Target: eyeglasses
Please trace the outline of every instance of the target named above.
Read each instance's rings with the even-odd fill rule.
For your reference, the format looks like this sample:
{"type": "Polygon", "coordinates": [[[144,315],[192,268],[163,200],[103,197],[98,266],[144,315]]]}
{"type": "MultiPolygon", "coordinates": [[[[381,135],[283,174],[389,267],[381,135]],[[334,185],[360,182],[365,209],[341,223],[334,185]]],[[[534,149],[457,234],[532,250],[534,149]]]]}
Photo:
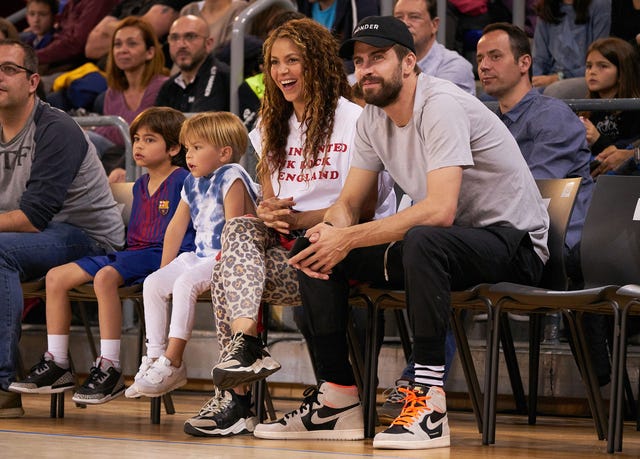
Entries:
{"type": "Polygon", "coordinates": [[[4,62],[6,63],[0,63],[0,73],[1,73],[7,76],[13,76],[23,71],[29,74],[34,74],[35,72],[27,68],[14,63],[4,62]]]}
{"type": "Polygon", "coordinates": [[[168,43],[176,43],[180,41],[184,41],[188,43],[192,43],[200,38],[205,38],[207,37],[191,32],[180,35],[176,33],[168,35],[168,43]]]}

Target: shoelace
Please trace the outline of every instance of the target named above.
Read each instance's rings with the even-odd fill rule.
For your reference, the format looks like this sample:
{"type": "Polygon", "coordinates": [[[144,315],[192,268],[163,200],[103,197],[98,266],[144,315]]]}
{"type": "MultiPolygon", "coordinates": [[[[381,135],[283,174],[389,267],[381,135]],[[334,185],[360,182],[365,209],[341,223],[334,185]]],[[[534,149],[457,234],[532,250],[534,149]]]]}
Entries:
{"type": "Polygon", "coordinates": [[[241,349],[244,340],[242,332],[238,332],[233,335],[230,342],[226,345],[222,351],[222,354],[219,362],[223,362],[227,360],[237,351],[241,349]]]}
{"type": "Polygon", "coordinates": [[[415,392],[409,388],[400,387],[398,390],[405,394],[405,403],[401,413],[392,423],[391,425],[407,426],[413,423],[418,415],[423,411],[429,409],[427,402],[431,397],[427,395],[421,396],[416,396],[415,392]]]}
{"type": "Polygon", "coordinates": [[[226,397],[227,393],[225,391],[221,391],[217,388],[214,388],[214,393],[213,397],[206,402],[204,406],[200,410],[199,415],[204,416],[216,414],[224,410],[228,405],[231,400],[231,397],[226,397]]]}
{"type": "Polygon", "coordinates": [[[405,385],[399,385],[388,389],[383,392],[383,397],[385,397],[385,401],[391,403],[399,403],[404,402],[406,396],[401,393],[399,389],[406,389],[409,387],[405,385]]]}
{"type": "Polygon", "coordinates": [[[145,376],[147,372],[151,367],[154,361],[154,360],[146,356],[143,356],[142,359],[141,364],[137,373],[134,378],[135,382],[145,376]]]}
{"type": "Polygon", "coordinates": [[[36,375],[40,375],[46,372],[50,367],[49,362],[50,364],[51,360],[46,360],[44,356],[42,356],[40,361],[36,364],[30,369],[30,373],[35,373],[36,375]]]}
{"type": "Polygon", "coordinates": [[[100,384],[104,382],[109,376],[106,372],[102,371],[99,366],[92,366],[90,372],[89,377],[85,385],[91,385],[100,384]]]}
{"type": "Polygon", "coordinates": [[[298,414],[302,414],[310,409],[313,405],[318,403],[318,395],[321,393],[318,386],[310,386],[305,389],[303,393],[304,398],[302,403],[299,408],[288,413],[284,415],[284,419],[292,418],[298,414]]]}

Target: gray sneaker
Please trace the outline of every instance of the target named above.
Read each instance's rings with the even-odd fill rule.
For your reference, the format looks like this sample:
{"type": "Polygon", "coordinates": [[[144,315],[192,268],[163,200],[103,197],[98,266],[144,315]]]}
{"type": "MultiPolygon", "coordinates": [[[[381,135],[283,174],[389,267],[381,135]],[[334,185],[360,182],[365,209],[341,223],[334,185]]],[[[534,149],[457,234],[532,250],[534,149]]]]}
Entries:
{"type": "Polygon", "coordinates": [[[21,400],[21,395],[17,393],[10,392],[0,389],[0,418],[16,418],[20,417],[24,415],[24,411],[22,407],[21,400]]]}
{"type": "Polygon", "coordinates": [[[384,393],[386,397],[385,401],[381,407],[377,410],[379,423],[383,425],[390,425],[401,413],[405,402],[406,394],[399,391],[400,387],[406,389],[410,387],[411,381],[400,379],[395,382],[395,387],[387,389],[384,393]]]}

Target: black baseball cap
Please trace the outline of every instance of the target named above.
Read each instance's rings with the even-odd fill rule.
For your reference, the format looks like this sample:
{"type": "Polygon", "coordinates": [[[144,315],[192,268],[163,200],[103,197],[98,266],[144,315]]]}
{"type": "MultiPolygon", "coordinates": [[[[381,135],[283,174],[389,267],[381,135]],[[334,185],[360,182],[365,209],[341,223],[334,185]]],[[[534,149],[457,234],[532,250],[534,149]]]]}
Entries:
{"type": "Polygon", "coordinates": [[[355,42],[359,41],[375,47],[383,48],[398,44],[410,49],[415,55],[415,48],[413,38],[406,25],[400,20],[391,16],[370,16],[361,20],[353,31],[352,38],[342,43],[339,54],[342,58],[351,59],[353,55],[355,42]]]}

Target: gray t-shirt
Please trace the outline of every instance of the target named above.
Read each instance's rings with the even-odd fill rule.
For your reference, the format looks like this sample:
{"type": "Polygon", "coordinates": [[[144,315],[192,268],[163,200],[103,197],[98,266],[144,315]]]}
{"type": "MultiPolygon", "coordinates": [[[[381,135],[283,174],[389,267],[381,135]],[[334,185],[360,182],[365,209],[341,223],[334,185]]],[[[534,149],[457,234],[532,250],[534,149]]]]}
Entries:
{"type": "Polygon", "coordinates": [[[44,230],[51,221],[67,223],[79,227],[105,249],[116,250],[124,247],[124,226],[120,212],[110,190],[107,178],[94,147],[74,120],[65,113],[37,99],[35,106],[23,129],[7,143],[0,142],[0,157],[4,158],[0,166],[0,213],[19,209],[23,211],[31,223],[40,230],[44,230]]]}
{"type": "Polygon", "coordinates": [[[417,203],[427,196],[426,174],[433,170],[453,166],[463,167],[463,173],[455,225],[470,227],[510,227],[528,232],[538,256],[544,261],[548,260],[547,237],[549,217],[534,180],[516,142],[504,124],[476,98],[447,81],[421,74],[418,78],[412,119],[406,125],[398,128],[379,107],[367,105],[358,122],[352,166],[373,171],[387,169],[397,184],[417,203]]]}

